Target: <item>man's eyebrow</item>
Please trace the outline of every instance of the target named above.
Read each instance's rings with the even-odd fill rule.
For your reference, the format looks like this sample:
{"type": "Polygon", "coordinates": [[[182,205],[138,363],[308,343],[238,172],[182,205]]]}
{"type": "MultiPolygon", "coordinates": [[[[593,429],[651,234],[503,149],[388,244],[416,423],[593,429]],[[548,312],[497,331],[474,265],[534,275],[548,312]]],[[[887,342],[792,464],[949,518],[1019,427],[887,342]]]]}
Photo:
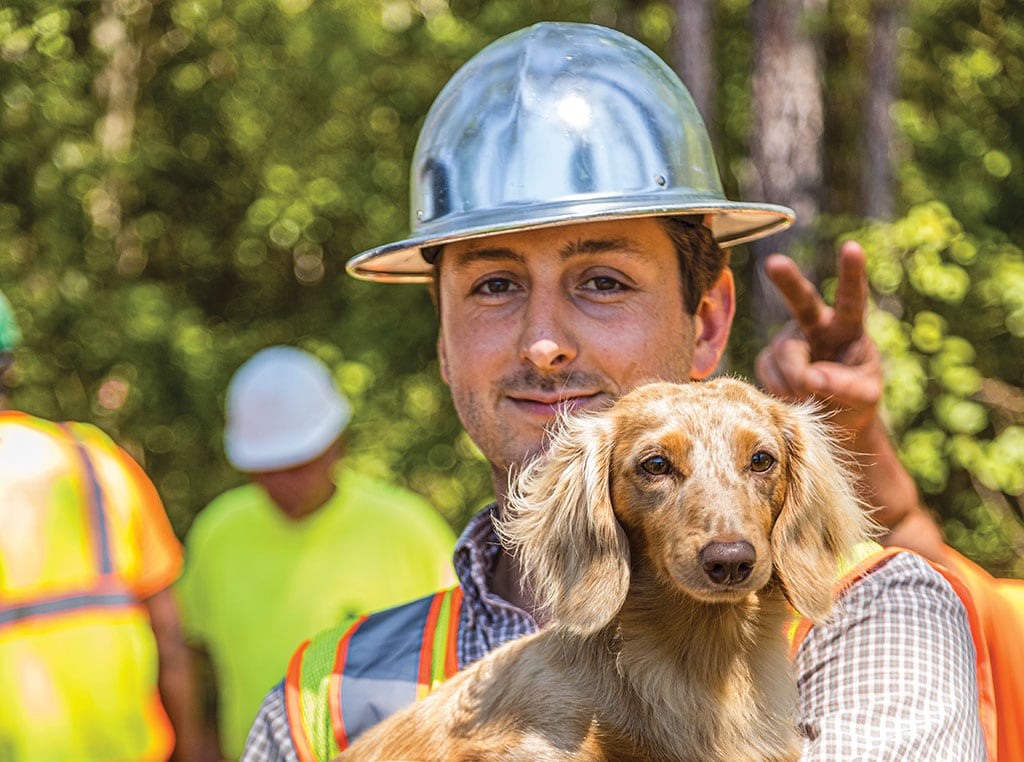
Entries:
{"type": "Polygon", "coordinates": [[[571,259],[572,257],[591,254],[598,254],[612,251],[642,256],[642,248],[629,238],[623,237],[616,238],[596,239],[579,239],[569,242],[559,250],[559,257],[564,261],[571,259]]]}
{"type": "Polygon", "coordinates": [[[517,263],[525,263],[525,257],[522,253],[510,248],[500,247],[486,247],[482,248],[471,248],[454,255],[449,255],[451,268],[458,269],[466,267],[476,261],[482,260],[497,261],[507,261],[511,260],[517,263]]]}
{"type": "MultiPolygon", "coordinates": [[[[579,239],[568,242],[558,250],[558,256],[563,262],[578,256],[614,251],[644,257],[643,249],[631,239],[626,237],[588,239],[579,239]]],[[[469,248],[452,257],[450,264],[455,269],[468,266],[473,262],[482,260],[497,261],[511,261],[517,263],[525,263],[526,257],[520,250],[504,247],[469,248]]]]}

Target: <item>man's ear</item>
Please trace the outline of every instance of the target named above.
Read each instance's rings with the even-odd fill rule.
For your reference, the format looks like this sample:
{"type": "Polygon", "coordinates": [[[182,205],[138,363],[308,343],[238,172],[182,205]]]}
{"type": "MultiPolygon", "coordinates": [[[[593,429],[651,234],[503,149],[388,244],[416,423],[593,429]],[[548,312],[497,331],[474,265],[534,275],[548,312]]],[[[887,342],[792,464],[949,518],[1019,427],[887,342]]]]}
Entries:
{"type": "Polygon", "coordinates": [[[691,378],[697,380],[705,378],[714,372],[725,349],[735,313],[735,287],[732,271],[726,266],[716,282],[703,296],[695,317],[696,326],[695,349],[691,378]]]}

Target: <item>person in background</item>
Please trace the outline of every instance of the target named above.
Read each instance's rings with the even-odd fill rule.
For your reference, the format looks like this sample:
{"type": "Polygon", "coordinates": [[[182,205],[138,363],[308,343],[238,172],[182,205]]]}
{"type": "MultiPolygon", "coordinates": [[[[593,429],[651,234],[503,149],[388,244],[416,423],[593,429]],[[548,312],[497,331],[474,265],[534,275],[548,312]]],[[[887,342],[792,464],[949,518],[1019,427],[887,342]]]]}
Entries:
{"type": "MultiPolygon", "coordinates": [[[[350,274],[379,282],[433,283],[439,317],[438,351],[441,368],[463,425],[490,463],[497,500],[471,519],[455,549],[460,588],[376,614],[344,631],[325,631],[296,653],[285,678],[268,694],[248,739],[245,761],[329,759],[366,729],[496,647],[545,624],[516,561],[502,546],[492,519],[501,516],[509,476],[545,449],[548,427],[564,412],[600,409],[646,381],[698,382],[715,372],[731,331],[736,295],[725,248],[779,231],[794,217],[786,207],[725,199],[705,127],[686,89],[667,65],[639,42],[612,30],[585,24],[541,23],[497,40],[467,62],[442,90],[423,122],[411,169],[410,237],[359,254],[348,263],[350,274]],[[453,643],[450,658],[425,671],[415,657],[440,643],[453,643]],[[329,663],[321,655],[338,651],[345,656],[329,663]]],[[[920,555],[872,547],[851,562],[857,572],[843,579],[833,616],[793,640],[805,759],[927,759],[931,762],[995,759],[990,675],[973,603],[920,555]]],[[[853,250],[840,250],[839,300],[857,301],[864,286],[853,250]]],[[[812,357],[838,352],[852,338],[824,333],[808,336],[812,357]]]]}
{"type": "Polygon", "coordinates": [[[208,653],[216,683],[219,744],[226,758],[238,759],[262,697],[286,668],[290,654],[301,641],[323,628],[350,620],[363,613],[407,601],[455,581],[450,560],[455,535],[440,515],[421,497],[400,488],[375,481],[344,467],[342,436],[351,416],[349,401],[335,388],[329,369],[315,357],[297,348],[276,345],[258,352],[238,369],[227,388],[224,446],[229,463],[246,474],[249,482],[215,498],[197,517],[186,538],[186,568],[177,589],[189,640],[208,653]]]}
{"type": "Polygon", "coordinates": [[[20,332],[8,302],[0,293],[0,698],[0,759],[21,762],[200,760],[199,720],[189,652],[183,639],[171,586],[181,570],[182,553],[155,488],[137,463],[98,428],[85,423],[57,423],[7,408],[7,380],[20,332]]]}

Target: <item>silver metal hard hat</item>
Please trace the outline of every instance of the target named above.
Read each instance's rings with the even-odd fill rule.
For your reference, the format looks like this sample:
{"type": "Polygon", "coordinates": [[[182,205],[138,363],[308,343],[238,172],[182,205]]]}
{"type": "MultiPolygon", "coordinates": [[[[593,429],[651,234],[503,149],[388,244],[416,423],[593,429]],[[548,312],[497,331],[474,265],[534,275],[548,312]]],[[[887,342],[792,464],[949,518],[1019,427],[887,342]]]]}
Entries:
{"type": "Polygon", "coordinates": [[[726,200],[708,134],[690,94],[667,64],[639,42],[617,31],[589,24],[545,22],[513,33],[493,42],[460,68],[435,99],[421,130],[411,167],[411,235],[407,239],[362,252],[347,263],[349,273],[361,279],[397,282],[428,282],[434,265],[428,260],[430,247],[491,234],[577,222],[668,215],[703,215],[719,243],[727,247],[783,230],[796,218],[792,210],[781,206],[726,200]]]}

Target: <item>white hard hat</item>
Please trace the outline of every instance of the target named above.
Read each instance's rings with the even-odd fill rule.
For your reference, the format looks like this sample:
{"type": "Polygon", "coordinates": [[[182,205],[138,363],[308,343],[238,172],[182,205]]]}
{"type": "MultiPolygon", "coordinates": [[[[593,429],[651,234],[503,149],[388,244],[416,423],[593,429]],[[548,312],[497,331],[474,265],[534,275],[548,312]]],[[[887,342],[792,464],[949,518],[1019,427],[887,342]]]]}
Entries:
{"type": "Polygon", "coordinates": [[[685,215],[704,219],[723,248],[760,238],[786,228],[794,219],[794,211],[778,205],[732,201],[725,197],[707,130],[688,91],[668,65],[641,43],[619,32],[590,24],[544,22],[500,38],[468,61],[444,87],[427,114],[413,156],[410,181],[410,237],[366,251],[348,260],[347,271],[357,278],[393,282],[423,282],[432,280],[433,247],[497,233],[587,221],[685,215]]]}
{"type": "Polygon", "coordinates": [[[281,470],[309,462],[325,451],[341,434],[351,417],[351,408],[347,399],[336,389],[327,366],[311,355],[293,347],[275,346],[259,351],[239,368],[228,386],[226,403],[225,452],[230,463],[241,471],[254,472],[281,470]]]}

